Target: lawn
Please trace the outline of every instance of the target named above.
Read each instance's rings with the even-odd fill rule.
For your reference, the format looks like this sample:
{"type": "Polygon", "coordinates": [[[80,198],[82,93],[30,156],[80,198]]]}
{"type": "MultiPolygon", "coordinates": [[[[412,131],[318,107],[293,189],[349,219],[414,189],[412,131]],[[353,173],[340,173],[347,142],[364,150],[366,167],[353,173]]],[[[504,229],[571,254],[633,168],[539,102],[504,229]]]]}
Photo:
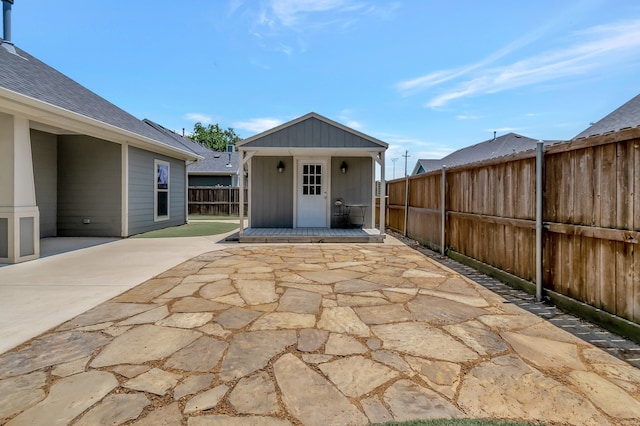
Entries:
{"type": "Polygon", "coordinates": [[[194,223],[166,228],[136,235],[130,238],[164,238],[183,237],[206,236],[223,234],[238,229],[238,223],[208,222],[204,223],[194,223]]]}
{"type": "Polygon", "coordinates": [[[238,221],[240,217],[236,216],[225,216],[205,215],[189,215],[189,220],[213,220],[234,221],[238,221]]]}
{"type": "Polygon", "coordinates": [[[429,420],[415,420],[403,422],[390,422],[382,424],[378,426],[542,426],[541,424],[535,423],[511,422],[513,421],[493,420],[467,419],[433,419],[429,420]]]}

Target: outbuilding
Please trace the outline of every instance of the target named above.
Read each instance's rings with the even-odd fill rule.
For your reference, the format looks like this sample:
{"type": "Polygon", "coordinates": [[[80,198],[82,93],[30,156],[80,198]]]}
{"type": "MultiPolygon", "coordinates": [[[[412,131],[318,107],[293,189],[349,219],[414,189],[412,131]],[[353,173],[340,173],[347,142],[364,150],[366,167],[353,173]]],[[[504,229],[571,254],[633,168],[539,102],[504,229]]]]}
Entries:
{"type": "MultiPolygon", "coordinates": [[[[240,241],[308,241],[317,242],[361,236],[367,241],[381,241],[384,236],[385,186],[384,168],[385,154],[388,144],[312,112],[303,116],[244,140],[236,145],[240,154],[240,169],[248,174],[248,228],[240,230],[240,241]],[[376,184],[380,188],[379,229],[376,229],[376,184]],[[376,165],[379,165],[380,181],[376,182],[376,165]]],[[[240,195],[244,195],[244,180],[240,179],[240,195]]]]}

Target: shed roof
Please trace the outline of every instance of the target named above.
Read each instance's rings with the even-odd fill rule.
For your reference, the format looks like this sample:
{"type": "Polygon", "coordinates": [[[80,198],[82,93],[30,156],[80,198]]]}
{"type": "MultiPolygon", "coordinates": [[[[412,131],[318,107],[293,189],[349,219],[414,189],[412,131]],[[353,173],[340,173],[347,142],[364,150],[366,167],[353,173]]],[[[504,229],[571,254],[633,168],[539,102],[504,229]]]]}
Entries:
{"type": "Polygon", "coordinates": [[[591,136],[604,134],[618,131],[629,128],[634,128],[640,126],[640,94],[639,94],[609,114],[580,133],[573,138],[574,140],[591,136]]]}
{"type": "Polygon", "coordinates": [[[61,73],[19,48],[14,46],[8,49],[3,43],[0,48],[0,88],[9,91],[0,94],[8,96],[17,94],[28,100],[35,101],[46,107],[56,107],[61,113],[67,111],[114,127],[137,135],[159,145],[181,151],[191,157],[196,158],[193,151],[176,140],[150,126],[61,73]]]}
{"type": "Polygon", "coordinates": [[[387,148],[388,144],[370,136],[364,134],[313,112],[305,115],[276,127],[243,140],[236,145],[241,150],[256,148],[295,148],[302,149],[323,148],[327,149],[344,148],[369,150],[374,149],[379,151],[387,148]]]}

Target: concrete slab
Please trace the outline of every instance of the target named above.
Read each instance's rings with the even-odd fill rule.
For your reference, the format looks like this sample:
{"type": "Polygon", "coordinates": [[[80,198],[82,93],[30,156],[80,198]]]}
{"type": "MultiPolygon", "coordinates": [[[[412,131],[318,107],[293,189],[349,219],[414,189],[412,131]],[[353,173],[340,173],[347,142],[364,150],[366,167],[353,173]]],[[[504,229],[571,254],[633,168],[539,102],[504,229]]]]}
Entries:
{"type": "MultiPolygon", "coordinates": [[[[206,252],[225,249],[224,245],[216,244],[228,234],[206,237],[130,239],[115,240],[102,244],[54,255],[28,262],[0,267],[0,354],[8,350],[153,277],[185,261],[206,252]]],[[[77,247],[78,240],[66,240],[57,248],[49,247],[50,252],[77,247]]],[[[98,243],[94,238],[86,243],[98,243]]]]}

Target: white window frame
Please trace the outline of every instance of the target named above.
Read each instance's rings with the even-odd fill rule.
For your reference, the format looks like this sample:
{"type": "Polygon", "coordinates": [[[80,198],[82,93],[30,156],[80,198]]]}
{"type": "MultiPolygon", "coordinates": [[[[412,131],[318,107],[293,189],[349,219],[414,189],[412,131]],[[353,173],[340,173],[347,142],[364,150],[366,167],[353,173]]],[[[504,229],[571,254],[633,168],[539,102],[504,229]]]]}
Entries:
{"type": "Polygon", "coordinates": [[[153,183],[154,191],[154,221],[163,221],[171,219],[170,218],[170,163],[166,161],[156,159],[154,162],[153,183]],[[158,166],[167,166],[167,188],[158,188],[158,166]],[[158,214],[158,193],[167,193],[167,214],[160,216],[158,214]]]}

